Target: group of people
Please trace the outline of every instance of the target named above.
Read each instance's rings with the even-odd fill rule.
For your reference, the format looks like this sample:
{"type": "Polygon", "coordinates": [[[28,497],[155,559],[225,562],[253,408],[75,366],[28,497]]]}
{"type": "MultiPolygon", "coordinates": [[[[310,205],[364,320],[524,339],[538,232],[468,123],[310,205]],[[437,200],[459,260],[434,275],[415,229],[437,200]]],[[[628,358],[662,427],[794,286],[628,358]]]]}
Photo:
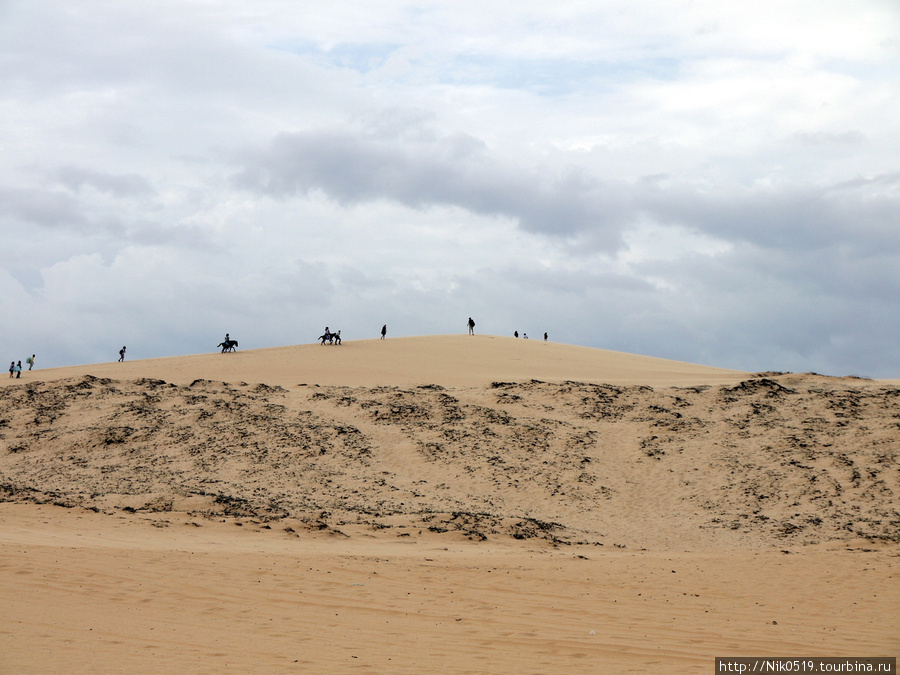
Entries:
{"type": "MultiPolygon", "coordinates": [[[[544,332],[543,336],[543,340],[546,342],[548,339],[548,333],[544,332]]],[[[515,338],[519,338],[519,333],[518,331],[514,331],[514,336],[515,338]]],[[[529,339],[527,333],[523,333],[523,339],[529,339]]]]}
{"type": "Polygon", "coordinates": [[[331,332],[329,327],[325,326],[325,330],[323,335],[319,337],[322,345],[327,344],[341,345],[341,331],[331,332]]]}
{"type": "MultiPolygon", "coordinates": [[[[325,327],[324,335],[320,337],[322,344],[341,344],[340,330],[334,333],[330,331],[329,327],[325,327]]],[[[12,361],[9,368],[10,378],[20,378],[23,367],[21,361],[12,361]]],[[[223,352],[232,345],[237,346],[237,341],[231,339],[229,334],[226,334],[225,339],[220,346],[223,346],[223,352]]],[[[470,316],[467,323],[469,335],[474,335],[475,322],[470,316]]],[[[27,369],[32,370],[34,365],[36,356],[34,354],[26,359],[27,369]]],[[[123,346],[119,351],[119,355],[118,362],[124,362],[127,347],[123,346]]],[[[382,327],[380,334],[380,339],[385,340],[387,333],[387,327],[385,323],[382,327]]],[[[543,338],[545,342],[548,340],[548,335],[545,331],[543,338]]],[[[519,338],[519,331],[514,331],[514,337],[519,338]]],[[[523,334],[524,339],[528,339],[527,334],[523,334]]]]}
{"type": "MultiPolygon", "coordinates": [[[[21,359],[18,362],[12,361],[9,368],[10,378],[20,378],[23,368],[21,359]]],[[[34,365],[36,356],[34,354],[26,359],[26,363],[28,366],[28,370],[32,370],[34,365]]]]}
{"type": "MultiPolygon", "coordinates": [[[[330,328],[326,326],[324,333],[319,339],[322,343],[341,345],[341,331],[331,332],[330,328]]],[[[223,348],[222,351],[233,351],[233,348],[237,346],[237,341],[230,338],[230,334],[226,333],[225,338],[219,346],[223,348]]],[[[10,366],[10,377],[19,377],[21,373],[21,361],[17,364],[13,361],[10,366]]],[[[469,335],[474,335],[475,322],[470,316],[467,323],[469,335]]],[[[119,363],[124,361],[127,347],[123,346],[119,352],[119,363]]],[[[387,327],[385,323],[381,328],[380,339],[386,339],[387,331],[387,327]]],[[[30,371],[33,366],[35,356],[33,355],[26,360],[30,371]]],[[[548,340],[548,335],[545,331],[543,338],[545,342],[548,340]]],[[[514,331],[514,337],[519,338],[519,331],[514,331]]],[[[523,334],[524,339],[528,339],[527,334],[523,334]]]]}
{"type": "MultiPolygon", "coordinates": [[[[468,329],[468,335],[474,335],[475,322],[470,316],[467,323],[468,329]]],[[[543,336],[544,343],[548,341],[548,333],[544,331],[543,336]]],[[[514,338],[519,338],[519,333],[516,329],[514,332],[514,338]]],[[[523,333],[523,339],[528,339],[527,333],[523,333]]]]}

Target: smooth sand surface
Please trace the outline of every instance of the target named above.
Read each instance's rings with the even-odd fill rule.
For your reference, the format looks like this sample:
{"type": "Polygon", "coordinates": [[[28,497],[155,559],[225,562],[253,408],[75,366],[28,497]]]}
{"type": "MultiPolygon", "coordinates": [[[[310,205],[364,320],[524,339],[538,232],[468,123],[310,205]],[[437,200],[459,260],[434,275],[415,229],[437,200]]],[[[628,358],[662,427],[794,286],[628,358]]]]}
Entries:
{"type": "Polygon", "coordinates": [[[309,344],[241,351],[226,354],[214,353],[176,357],[134,360],[130,356],[124,361],[39,370],[23,373],[22,379],[59,379],[87,374],[123,379],[151,377],[177,383],[188,383],[197,378],[234,382],[243,381],[288,387],[301,383],[328,385],[371,386],[387,385],[404,386],[435,383],[454,387],[486,384],[493,381],[537,379],[658,386],[704,384],[736,381],[745,373],[669,360],[535,340],[476,335],[472,336],[431,336],[377,340],[344,341],[340,346],[309,344]]]}
{"type": "Polygon", "coordinates": [[[710,673],[715,656],[896,656],[900,650],[900,391],[893,382],[785,374],[750,374],[620,353],[502,337],[439,336],[298,346],[31,371],[0,389],[0,673],[211,672],[394,673],[710,673]]]}

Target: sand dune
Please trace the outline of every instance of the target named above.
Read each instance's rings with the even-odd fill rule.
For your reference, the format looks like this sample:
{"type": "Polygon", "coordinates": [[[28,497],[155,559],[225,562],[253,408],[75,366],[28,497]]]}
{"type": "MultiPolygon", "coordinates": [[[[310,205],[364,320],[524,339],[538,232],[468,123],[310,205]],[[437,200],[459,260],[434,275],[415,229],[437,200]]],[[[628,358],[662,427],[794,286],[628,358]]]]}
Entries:
{"type": "Polygon", "coordinates": [[[736,381],[744,373],[669,360],[542,341],[478,335],[474,336],[431,336],[382,340],[345,341],[339,346],[310,344],[240,351],[226,354],[212,353],[179,357],[133,360],[23,372],[23,378],[45,380],[77,377],[85,374],[120,379],[156,378],[179,384],[188,384],[195,379],[257,383],[290,387],[300,383],[357,386],[404,386],[435,383],[453,387],[477,386],[500,380],[574,380],[586,382],[659,386],[705,384],[736,381]]]}
{"type": "Polygon", "coordinates": [[[896,581],[900,536],[900,389],[893,383],[798,374],[746,373],[600,350],[490,336],[438,336],[276,348],[33,371],[0,386],[0,599],[10,609],[0,624],[0,672],[96,671],[265,672],[710,672],[715,655],[873,655],[897,654],[900,588],[896,581]]]}

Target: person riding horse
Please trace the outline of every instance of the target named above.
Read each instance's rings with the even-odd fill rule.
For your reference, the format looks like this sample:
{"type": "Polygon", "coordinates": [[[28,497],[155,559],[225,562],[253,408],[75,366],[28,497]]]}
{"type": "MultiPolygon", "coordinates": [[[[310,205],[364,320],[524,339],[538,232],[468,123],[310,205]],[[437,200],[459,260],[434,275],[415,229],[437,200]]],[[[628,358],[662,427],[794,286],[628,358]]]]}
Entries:
{"type": "Polygon", "coordinates": [[[330,332],[330,329],[326,326],[325,333],[318,338],[322,345],[329,344],[340,345],[341,341],[340,330],[335,333],[330,332]]]}
{"type": "Polygon", "coordinates": [[[238,340],[232,340],[227,335],[225,340],[217,346],[221,348],[221,353],[231,352],[235,352],[238,345],[238,340]]]}

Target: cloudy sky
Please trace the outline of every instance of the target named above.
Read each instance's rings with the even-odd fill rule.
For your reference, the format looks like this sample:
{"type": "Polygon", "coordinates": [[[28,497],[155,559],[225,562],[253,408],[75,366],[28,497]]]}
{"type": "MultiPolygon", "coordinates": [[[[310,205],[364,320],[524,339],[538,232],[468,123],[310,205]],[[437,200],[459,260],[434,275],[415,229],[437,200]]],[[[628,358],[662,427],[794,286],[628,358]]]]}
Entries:
{"type": "Polygon", "coordinates": [[[557,341],[754,371],[769,370],[900,378],[900,5],[894,0],[465,0],[429,1],[159,0],[145,3],[95,0],[0,0],[0,263],[1,357],[22,359],[34,352],[43,367],[114,360],[124,343],[131,359],[208,352],[229,332],[246,348],[313,342],[327,324],[349,340],[377,337],[383,323],[392,336],[463,333],[470,315],[481,333],[509,335],[515,330],[557,341]]]}

